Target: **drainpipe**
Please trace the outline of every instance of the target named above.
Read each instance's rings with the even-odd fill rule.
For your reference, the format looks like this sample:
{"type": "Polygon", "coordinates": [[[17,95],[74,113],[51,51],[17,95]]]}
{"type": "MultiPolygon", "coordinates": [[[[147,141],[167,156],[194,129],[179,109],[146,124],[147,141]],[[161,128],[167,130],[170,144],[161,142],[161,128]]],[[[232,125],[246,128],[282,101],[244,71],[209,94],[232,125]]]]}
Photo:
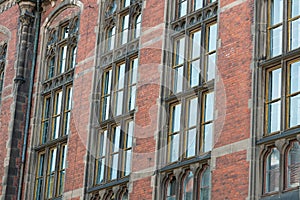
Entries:
{"type": "Polygon", "coordinates": [[[40,0],[37,0],[36,4],[35,25],[35,32],[34,43],[33,52],[32,67],[30,77],[29,89],[28,96],[28,104],[26,112],[25,124],[24,131],[24,137],[22,153],[21,167],[20,172],[20,176],[18,188],[17,200],[21,200],[22,196],[23,184],[25,168],[26,153],[27,149],[27,144],[28,136],[30,125],[30,118],[32,103],[32,96],[33,92],[34,78],[36,66],[37,57],[38,49],[39,36],[40,32],[41,12],[42,11],[40,3],[41,4],[40,0]]]}

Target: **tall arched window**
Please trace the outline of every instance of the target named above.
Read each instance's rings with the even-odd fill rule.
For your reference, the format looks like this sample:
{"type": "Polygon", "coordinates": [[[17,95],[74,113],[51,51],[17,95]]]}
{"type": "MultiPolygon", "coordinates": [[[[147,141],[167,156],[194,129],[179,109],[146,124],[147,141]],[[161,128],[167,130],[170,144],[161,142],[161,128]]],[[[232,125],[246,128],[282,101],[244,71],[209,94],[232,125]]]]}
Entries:
{"type": "Polygon", "coordinates": [[[1,44],[0,42],[0,103],[1,101],[2,92],[3,88],[4,76],[5,65],[6,61],[7,45],[6,43],[1,44]]]}
{"type": "Polygon", "coordinates": [[[182,200],[193,200],[193,196],[194,180],[194,176],[192,172],[190,171],[185,178],[183,184],[183,193],[182,200]]]}
{"type": "Polygon", "coordinates": [[[288,157],[287,176],[287,187],[290,188],[299,186],[300,178],[300,147],[299,142],[293,142],[288,152],[288,157]]]}
{"type": "Polygon", "coordinates": [[[134,32],[133,37],[134,38],[138,38],[140,36],[141,26],[141,14],[139,14],[136,18],[135,20],[133,34],[134,32]]]}
{"type": "Polygon", "coordinates": [[[265,191],[266,193],[270,192],[274,192],[279,190],[279,186],[280,164],[280,155],[279,151],[275,148],[272,148],[268,155],[267,154],[265,165],[265,191]]]}
{"type": "Polygon", "coordinates": [[[176,200],[176,180],[173,176],[172,178],[168,184],[166,198],[166,200],[176,200]]]}
{"type": "Polygon", "coordinates": [[[210,198],[210,187],[211,175],[210,168],[208,167],[202,172],[200,180],[200,200],[209,200],[210,198]]]}

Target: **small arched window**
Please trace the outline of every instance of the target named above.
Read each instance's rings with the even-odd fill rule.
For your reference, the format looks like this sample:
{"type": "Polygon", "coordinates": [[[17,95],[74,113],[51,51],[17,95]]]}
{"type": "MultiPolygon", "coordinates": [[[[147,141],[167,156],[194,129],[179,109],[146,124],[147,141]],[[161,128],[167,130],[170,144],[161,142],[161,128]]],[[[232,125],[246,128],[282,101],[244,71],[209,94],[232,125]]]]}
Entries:
{"type": "Polygon", "coordinates": [[[183,191],[183,196],[182,200],[191,200],[193,199],[193,195],[194,181],[194,176],[192,172],[190,171],[187,175],[184,180],[183,191]]]}
{"type": "Polygon", "coordinates": [[[290,188],[299,186],[300,176],[300,147],[299,142],[293,142],[288,152],[288,162],[287,171],[288,169],[287,176],[287,187],[290,188]]]}
{"type": "Polygon", "coordinates": [[[106,40],[106,44],[107,50],[112,50],[114,47],[115,39],[116,31],[116,27],[114,26],[110,28],[109,28],[107,32],[106,40]]]}
{"type": "Polygon", "coordinates": [[[166,200],[175,200],[176,198],[176,179],[174,178],[172,178],[168,184],[167,191],[166,200]]]}
{"type": "Polygon", "coordinates": [[[126,191],[122,196],[122,200],[128,200],[128,191],[126,191]]]}
{"type": "Polygon", "coordinates": [[[136,17],[134,25],[134,33],[133,37],[134,39],[140,37],[141,27],[141,14],[140,14],[136,17]]]}
{"type": "Polygon", "coordinates": [[[265,191],[266,193],[278,191],[279,190],[279,186],[280,164],[280,155],[279,151],[275,148],[273,148],[269,153],[266,158],[265,165],[265,191]]]}
{"type": "Polygon", "coordinates": [[[202,172],[200,182],[201,180],[200,185],[200,200],[209,200],[210,198],[210,185],[211,177],[210,168],[208,167],[202,172]]]}

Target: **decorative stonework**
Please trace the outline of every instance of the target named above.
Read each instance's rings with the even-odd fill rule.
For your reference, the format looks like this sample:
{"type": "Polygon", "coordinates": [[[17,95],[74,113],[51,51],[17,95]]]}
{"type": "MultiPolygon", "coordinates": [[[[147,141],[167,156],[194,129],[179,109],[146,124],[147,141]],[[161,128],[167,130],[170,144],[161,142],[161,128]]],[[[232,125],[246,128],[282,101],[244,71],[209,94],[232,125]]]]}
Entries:
{"type": "Polygon", "coordinates": [[[1,13],[7,10],[16,4],[16,1],[14,0],[7,0],[9,1],[4,0],[0,0],[0,13],[1,13]]]}

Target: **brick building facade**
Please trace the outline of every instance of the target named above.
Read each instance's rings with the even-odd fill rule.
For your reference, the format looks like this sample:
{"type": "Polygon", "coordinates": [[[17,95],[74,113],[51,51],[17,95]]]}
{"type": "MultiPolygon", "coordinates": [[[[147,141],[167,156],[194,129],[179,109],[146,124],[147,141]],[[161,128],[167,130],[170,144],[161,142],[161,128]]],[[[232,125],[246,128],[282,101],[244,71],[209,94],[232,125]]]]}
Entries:
{"type": "Polygon", "coordinates": [[[0,199],[40,199],[142,200],[210,200],[299,199],[300,161],[300,0],[97,0],[0,0],[0,177],[0,199]]]}

